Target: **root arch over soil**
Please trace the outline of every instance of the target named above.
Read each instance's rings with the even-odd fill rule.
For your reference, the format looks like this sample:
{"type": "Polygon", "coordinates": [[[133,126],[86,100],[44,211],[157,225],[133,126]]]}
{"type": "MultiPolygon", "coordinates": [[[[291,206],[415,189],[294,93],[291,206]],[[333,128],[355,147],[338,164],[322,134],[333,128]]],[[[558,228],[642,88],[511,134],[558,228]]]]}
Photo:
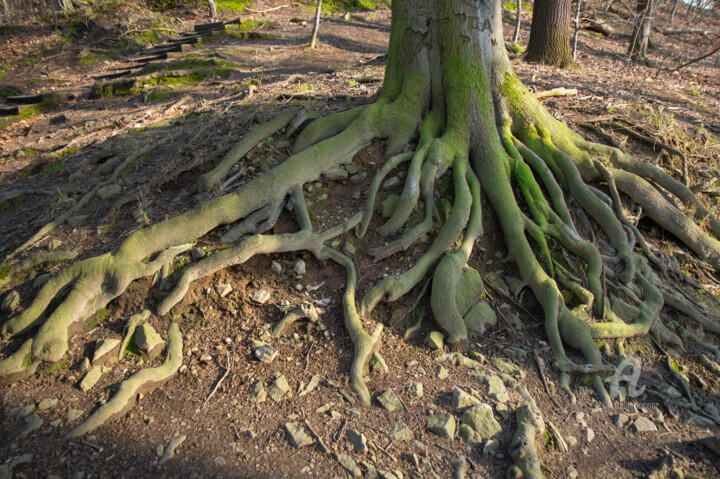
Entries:
{"type": "MultiPolygon", "coordinates": [[[[398,300],[432,273],[431,306],[436,320],[452,347],[462,349],[474,332],[482,331],[455,293],[473,286],[478,297],[483,281],[474,281],[467,261],[482,230],[481,191],[488,199],[501,227],[508,254],[543,309],[546,332],[564,384],[572,374],[592,374],[594,386],[602,401],[611,402],[598,373],[612,369],[602,358],[594,339],[632,337],[652,333],[664,341],[681,341],[659,322],[664,299],[663,278],[651,269],[663,261],[651,250],[636,227],[624,217],[619,194],[625,194],[642,207],[646,215],[673,234],[716,270],[720,270],[720,244],[668,199],[670,194],[694,211],[695,221],[710,215],[689,189],[660,169],[631,158],[615,148],[589,142],[551,116],[516,78],[503,47],[500,2],[394,1],[392,32],[384,88],[374,104],[313,120],[295,139],[294,154],[280,165],[237,190],[210,200],[196,209],[136,232],[111,252],[70,265],[48,281],[28,308],[2,325],[2,340],[29,337],[14,353],[0,362],[0,379],[13,381],[33,372],[41,362],[59,362],[67,352],[70,334],[88,317],[122,294],[131,282],[157,273],[204,235],[222,226],[232,226],[222,239],[232,244],[185,267],[172,292],[160,303],[157,313],[165,316],[183,298],[192,281],[257,255],[307,250],[320,259],[338,262],[348,272],[343,304],[344,323],[355,348],[350,374],[351,387],[365,404],[372,399],[363,374],[371,355],[380,350],[383,325],[372,320],[372,311],[379,303],[398,300]],[[379,260],[417,244],[419,239],[432,234],[432,241],[418,261],[404,273],[386,277],[356,301],[357,274],[351,258],[326,245],[327,241],[354,230],[361,239],[367,233],[378,188],[389,171],[405,162],[410,162],[399,204],[377,232],[389,241],[367,252],[379,260]],[[315,232],[303,195],[303,186],[353,160],[355,153],[375,139],[387,140],[388,159],[371,185],[365,209],[325,232],[315,232]],[[448,172],[452,176],[453,205],[445,217],[439,215],[435,200],[438,179],[448,172]],[[267,234],[287,202],[291,202],[298,227],[295,233],[267,234]],[[555,248],[569,253],[580,270],[555,259],[555,248]],[[581,363],[571,361],[565,347],[579,350],[586,359],[581,363]],[[423,220],[410,225],[412,213],[420,208],[423,220]],[[604,183],[609,196],[589,184],[604,183]],[[607,241],[597,246],[595,227],[607,241]]],[[[315,114],[282,115],[246,137],[201,182],[201,189],[211,191],[223,183],[234,164],[254,145],[283,128],[290,134],[315,114]]],[[[159,374],[163,377],[177,368],[177,351],[170,350],[159,374]]],[[[144,377],[157,382],[154,374],[132,376],[123,391],[135,391],[144,377]]],[[[716,235],[720,232],[714,217],[708,223],[716,235]]],[[[76,435],[88,429],[87,425],[76,428],[76,435]]],[[[704,316],[686,302],[682,306],[704,316]]],[[[167,348],[177,347],[179,336],[167,348]]]]}

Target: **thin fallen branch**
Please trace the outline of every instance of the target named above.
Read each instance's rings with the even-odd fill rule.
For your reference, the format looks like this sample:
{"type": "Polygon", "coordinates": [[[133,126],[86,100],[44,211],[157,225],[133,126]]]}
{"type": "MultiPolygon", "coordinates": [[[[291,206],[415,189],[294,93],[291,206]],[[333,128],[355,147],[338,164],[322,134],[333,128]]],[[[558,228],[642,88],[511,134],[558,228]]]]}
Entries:
{"type": "Polygon", "coordinates": [[[203,409],[218,390],[223,381],[225,380],[229,373],[232,367],[232,364],[230,358],[229,352],[226,351],[227,359],[227,366],[224,373],[215,386],[204,402],[200,409],[203,409]]]}
{"type": "Polygon", "coordinates": [[[687,62],[681,65],[670,71],[670,73],[673,73],[692,64],[711,56],[717,52],[720,51],[720,43],[715,49],[706,54],[694,59],[687,62]]]}

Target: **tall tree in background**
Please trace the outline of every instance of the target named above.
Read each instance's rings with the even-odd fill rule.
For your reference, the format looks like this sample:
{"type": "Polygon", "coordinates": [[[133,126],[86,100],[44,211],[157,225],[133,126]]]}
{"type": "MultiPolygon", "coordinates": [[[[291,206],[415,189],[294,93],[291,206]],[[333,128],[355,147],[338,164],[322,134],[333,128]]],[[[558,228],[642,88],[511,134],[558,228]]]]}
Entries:
{"type": "MultiPolygon", "coordinates": [[[[191,210],[132,233],[111,251],[75,262],[46,281],[32,302],[0,327],[3,341],[18,338],[15,352],[0,360],[0,381],[17,380],[36,371],[41,362],[61,362],[71,346],[70,339],[82,322],[121,295],[135,279],[152,276],[183,254],[189,263],[179,271],[174,288],[157,306],[156,315],[167,318],[169,355],[163,366],[138,372],[121,385],[117,396],[100,407],[68,436],[84,435],[136,400],[135,390],[166,380],[182,365],[182,337],[172,312],[195,280],[246,261],[256,255],[305,251],[344,267],[347,280],[341,306],[344,324],[355,349],[349,383],[363,403],[370,404],[371,392],[365,382],[365,369],[372,354],[380,354],[383,325],[373,313],[378,304],[395,302],[432,277],[430,305],[435,319],[452,347],[462,349],[474,334],[481,336],[496,317],[487,303],[482,304],[483,280],[467,263],[480,264],[475,242],[483,233],[483,207],[494,212],[509,259],[537,301],[563,387],[568,388],[571,375],[592,374],[596,392],[607,405],[611,400],[598,373],[614,369],[605,363],[594,340],[643,336],[651,331],[659,339],[682,343],[663,323],[659,313],[665,298],[676,298],[662,275],[669,267],[649,249],[636,225],[625,216],[619,193],[627,194],[647,216],[675,236],[715,269],[720,271],[720,243],[692,220],[704,221],[715,235],[720,235],[720,224],[687,187],[653,164],[638,161],[618,149],[588,141],[551,116],[516,76],[505,51],[500,0],[393,0],[390,42],[383,88],[375,102],[314,120],[294,140],[293,155],[271,170],[227,194],[221,194],[191,210]],[[307,208],[303,186],[354,160],[356,153],[375,140],[383,140],[389,155],[368,188],[366,203],[352,216],[319,232],[307,208]],[[358,290],[355,260],[325,243],[354,230],[367,255],[379,261],[412,248],[419,251],[407,267],[358,290]],[[376,194],[390,171],[407,162],[403,193],[388,219],[373,221],[376,194]],[[189,252],[194,242],[210,233],[228,246],[192,262],[189,252]],[[287,202],[292,202],[296,226],[284,234],[270,231],[287,202]],[[439,192],[452,207],[438,219],[434,201],[439,192]],[[571,359],[566,348],[578,349],[585,359],[571,359]],[[607,194],[589,186],[591,182],[604,182],[607,194]]],[[[198,190],[216,192],[246,151],[286,127],[289,136],[317,113],[285,113],[247,134],[218,164],[199,179],[198,190]]],[[[37,243],[54,231],[46,226],[0,264],[5,278],[35,264],[32,254],[48,255],[37,243]]],[[[539,462],[528,460],[521,445],[534,443],[534,435],[514,441],[510,452],[523,470],[523,477],[539,477],[539,462]]]]}
{"type": "Polygon", "coordinates": [[[650,38],[652,26],[659,2],[659,0],[638,0],[636,6],[636,13],[634,30],[628,52],[631,58],[647,62],[647,50],[650,43],[650,38]]]}
{"type": "Polygon", "coordinates": [[[530,36],[525,56],[525,60],[529,62],[538,63],[564,68],[575,66],[570,46],[571,34],[570,22],[571,4],[570,0],[536,0],[534,4],[530,36]]]}

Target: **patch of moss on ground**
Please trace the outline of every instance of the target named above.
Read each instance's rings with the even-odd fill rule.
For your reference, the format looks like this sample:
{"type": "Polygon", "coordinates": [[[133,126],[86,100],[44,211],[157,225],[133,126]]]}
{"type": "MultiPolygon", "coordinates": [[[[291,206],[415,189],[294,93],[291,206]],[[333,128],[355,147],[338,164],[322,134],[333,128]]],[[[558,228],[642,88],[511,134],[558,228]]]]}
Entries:
{"type": "Polygon", "coordinates": [[[88,66],[98,61],[106,59],[111,57],[119,53],[115,51],[104,51],[86,50],[82,50],[77,57],[78,62],[82,65],[88,66]]]}
{"type": "Polygon", "coordinates": [[[48,365],[45,369],[46,373],[51,376],[55,376],[69,367],[69,357],[66,353],[61,360],[57,362],[48,365]]]}
{"type": "Polygon", "coordinates": [[[216,3],[217,9],[220,11],[228,11],[238,13],[243,13],[250,4],[250,0],[218,0],[216,3]]]}

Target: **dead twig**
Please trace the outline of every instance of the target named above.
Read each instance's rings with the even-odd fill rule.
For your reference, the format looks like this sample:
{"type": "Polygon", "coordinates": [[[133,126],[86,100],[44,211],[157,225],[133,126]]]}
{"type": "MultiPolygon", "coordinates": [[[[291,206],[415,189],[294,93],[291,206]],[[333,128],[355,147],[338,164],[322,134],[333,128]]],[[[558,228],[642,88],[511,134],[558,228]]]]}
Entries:
{"type": "Polygon", "coordinates": [[[224,380],[225,380],[229,373],[231,369],[232,365],[230,358],[229,352],[226,351],[227,357],[227,366],[225,371],[223,375],[216,384],[215,386],[204,402],[201,408],[202,410],[209,401],[215,394],[224,380]]]}

